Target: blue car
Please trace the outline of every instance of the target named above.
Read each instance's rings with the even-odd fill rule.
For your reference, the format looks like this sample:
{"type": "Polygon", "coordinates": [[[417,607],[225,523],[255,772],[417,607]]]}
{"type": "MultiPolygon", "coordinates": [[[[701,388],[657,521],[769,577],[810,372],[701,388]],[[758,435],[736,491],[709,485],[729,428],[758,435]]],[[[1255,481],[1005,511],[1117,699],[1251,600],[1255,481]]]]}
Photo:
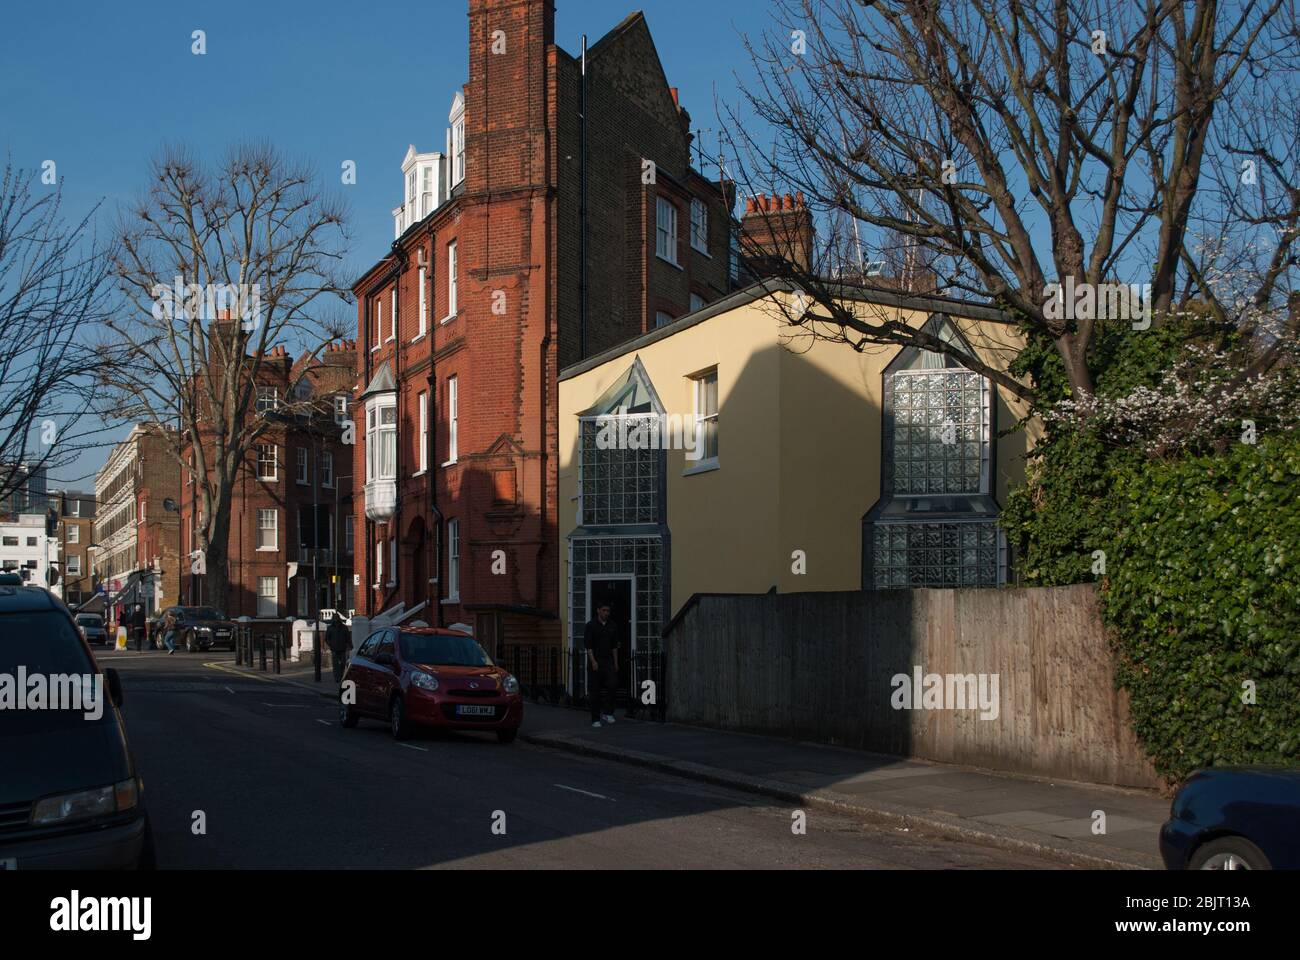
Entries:
{"type": "Polygon", "coordinates": [[[1159,845],[1162,857],[1168,869],[1300,869],[1300,767],[1260,766],[1206,768],[1191,775],[1175,796],[1169,819],[1161,829],[1159,845]]]}

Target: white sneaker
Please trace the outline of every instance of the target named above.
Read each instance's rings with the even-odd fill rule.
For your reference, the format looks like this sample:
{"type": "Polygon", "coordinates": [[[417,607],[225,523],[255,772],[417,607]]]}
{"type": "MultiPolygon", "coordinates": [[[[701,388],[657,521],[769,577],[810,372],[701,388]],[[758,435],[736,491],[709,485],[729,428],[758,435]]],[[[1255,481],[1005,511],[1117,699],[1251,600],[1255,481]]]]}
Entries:
{"type": "Polygon", "coordinates": [[[603,724],[599,721],[595,721],[591,724],[592,728],[601,728],[603,724]]]}
{"type": "Polygon", "coordinates": [[[615,724],[615,717],[612,715],[603,715],[602,718],[605,723],[610,724],[615,724]]]}

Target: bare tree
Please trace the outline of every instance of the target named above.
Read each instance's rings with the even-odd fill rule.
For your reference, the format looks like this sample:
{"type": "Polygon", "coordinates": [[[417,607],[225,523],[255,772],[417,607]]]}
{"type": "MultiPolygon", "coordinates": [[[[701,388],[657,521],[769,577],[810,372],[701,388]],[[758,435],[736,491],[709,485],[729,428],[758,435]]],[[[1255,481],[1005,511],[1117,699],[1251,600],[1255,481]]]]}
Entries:
{"type": "MultiPolygon", "coordinates": [[[[748,44],[758,77],[747,93],[749,108],[764,124],[748,122],[733,110],[730,137],[738,155],[741,185],[778,183],[804,194],[832,235],[824,238],[814,265],[785,264],[778,274],[806,291],[814,308],[790,319],[818,335],[862,350],[875,343],[910,345],[950,354],[1025,399],[1036,400],[1035,391],[961,348],[891,320],[848,311],[830,279],[849,275],[836,225],[857,222],[874,235],[867,240],[935,273],[941,290],[998,307],[1006,322],[1053,345],[1076,398],[1094,392],[1090,355],[1103,316],[1052,309],[1055,284],[1151,284],[1146,303],[1156,318],[1208,303],[1224,322],[1250,333],[1260,316],[1282,317],[1296,278],[1298,177],[1294,149],[1300,39],[1293,0],[1251,0],[1229,5],[1199,0],[777,0],[776,26],[748,44]],[[1247,249],[1258,269],[1227,284],[1222,265],[1247,249]],[[1256,193],[1242,193],[1244,160],[1254,164],[1256,193]]],[[[1266,351],[1257,360],[1266,367],[1279,357],[1266,351]]]]}
{"type": "Polygon", "coordinates": [[[101,361],[89,347],[89,335],[104,319],[105,293],[109,291],[108,260],[89,229],[94,210],[76,224],[66,225],[60,217],[62,186],[41,183],[39,174],[20,170],[9,164],[0,180],[0,502],[5,502],[34,473],[65,468],[87,450],[101,444],[102,423],[96,417],[87,417],[94,407],[94,377],[101,361]]]}
{"type": "MultiPolygon", "coordinates": [[[[257,441],[274,423],[256,410],[256,390],[265,363],[291,344],[311,360],[331,342],[342,339],[348,326],[340,309],[350,294],[339,273],[347,238],[343,205],[326,194],[309,169],[292,164],[266,145],[240,145],[220,164],[208,170],[183,149],[166,149],[154,162],[147,194],[119,217],[119,256],[115,264],[127,306],[108,323],[112,336],[104,345],[120,359],[105,373],[120,416],[145,422],[167,439],[169,450],[192,479],[202,514],[194,536],[205,558],[209,602],[219,607],[226,605],[232,490],[257,441]]],[[[279,404],[280,415],[298,413],[296,382],[279,404]]]]}

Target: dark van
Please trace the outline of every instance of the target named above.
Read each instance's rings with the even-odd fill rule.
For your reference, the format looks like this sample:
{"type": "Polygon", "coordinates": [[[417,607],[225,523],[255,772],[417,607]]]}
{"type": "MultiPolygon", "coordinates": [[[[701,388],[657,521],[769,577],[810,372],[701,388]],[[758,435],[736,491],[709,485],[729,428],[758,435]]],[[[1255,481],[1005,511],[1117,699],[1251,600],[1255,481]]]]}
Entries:
{"type": "Polygon", "coordinates": [[[129,748],[120,711],[122,692],[117,671],[100,669],[67,607],[43,588],[0,583],[0,869],[151,869],[154,865],[154,847],[140,777],[129,748]],[[43,684],[45,696],[35,693],[43,684]]]}

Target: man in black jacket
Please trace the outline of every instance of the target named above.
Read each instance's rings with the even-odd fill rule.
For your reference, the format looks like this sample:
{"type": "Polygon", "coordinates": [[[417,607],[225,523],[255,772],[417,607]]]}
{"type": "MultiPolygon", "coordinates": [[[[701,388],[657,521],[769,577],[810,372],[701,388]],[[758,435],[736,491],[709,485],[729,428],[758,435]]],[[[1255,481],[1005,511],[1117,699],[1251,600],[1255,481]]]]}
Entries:
{"type": "Polygon", "coordinates": [[[325,642],[331,653],[333,674],[336,684],[341,685],[346,664],[346,655],[351,645],[349,633],[342,621],[341,616],[336,612],[330,620],[326,630],[325,642]]]}
{"type": "Polygon", "coordinates": [[[588,668],[588,696],[593,727],[600,728],[603,722],[611,724],[616,721],[613,715],[618,673],[618,649],[620,644],[618,627],[610,618],[611,606],[606,602],[601,602],[597,608],[595,618],[587,623],[584,632],[584,646],[587,652],[588,668]]]}

